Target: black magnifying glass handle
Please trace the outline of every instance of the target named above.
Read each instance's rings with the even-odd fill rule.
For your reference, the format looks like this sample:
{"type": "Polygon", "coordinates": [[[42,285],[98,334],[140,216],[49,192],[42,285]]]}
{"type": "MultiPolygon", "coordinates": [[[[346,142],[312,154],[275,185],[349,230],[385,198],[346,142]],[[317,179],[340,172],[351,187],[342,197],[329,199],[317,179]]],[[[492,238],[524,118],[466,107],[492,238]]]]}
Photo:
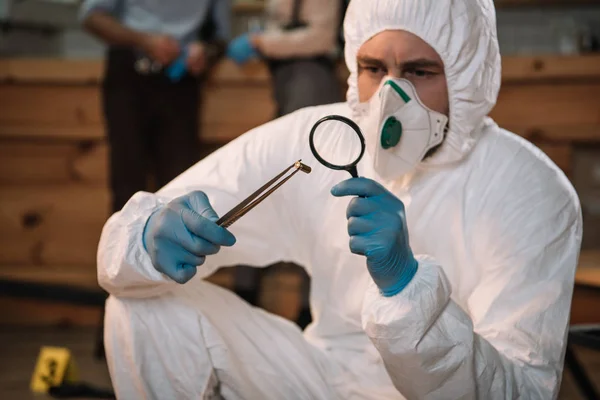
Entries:
{"type": "Polygon", "coordinates": [[[352,166],[347,169],[347,170],[351,175],[354,178],[359,178],[357,169],[355,165],[352,166]]]}

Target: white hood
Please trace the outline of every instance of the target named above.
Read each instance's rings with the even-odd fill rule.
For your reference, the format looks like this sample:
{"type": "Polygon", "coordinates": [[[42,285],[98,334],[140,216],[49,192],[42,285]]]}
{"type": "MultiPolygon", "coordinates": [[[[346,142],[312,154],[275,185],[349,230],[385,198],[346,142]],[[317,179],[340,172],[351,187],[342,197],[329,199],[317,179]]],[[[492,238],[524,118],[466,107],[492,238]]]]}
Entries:
{"type": "Polygon", "coordinates": [[[344,22],[345,48],[345,59],[349,71],[347,100],[356,117],[360,113],[357,80],[356,56],[360,47],[373,36],[385,30],[403,30],[415,34],[437,51],[444,63],[450,103],[449,128],[446,140],[434,157],[429,158],[425,163],[440,165],[460,160],[472,149],[480,134],[483,121],[495,104],[501,83],[501,62],[497,40],[495,10],[492,0],[351,0],[344,22]]]}

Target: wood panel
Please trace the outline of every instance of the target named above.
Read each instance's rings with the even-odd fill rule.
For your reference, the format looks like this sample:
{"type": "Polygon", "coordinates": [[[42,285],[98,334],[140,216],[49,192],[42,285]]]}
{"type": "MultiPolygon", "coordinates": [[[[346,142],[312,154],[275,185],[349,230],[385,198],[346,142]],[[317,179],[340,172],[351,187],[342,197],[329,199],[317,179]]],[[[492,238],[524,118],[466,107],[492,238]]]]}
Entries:
{"type": "Polygon", "coordinates": [[[78,146],[76,153],[71,160],[71,169],[74,179],[81,183],[91,183],[101,185],[108,185],[109,165],[109,150],[106,142],[96,142],[94,143],[86,143],[82,146],[78,146]]]}
{"type": "Polygon", "coordinates": [[[10,76],[11,64],[6,58],[2,58],[4,59],[0,59],[0,81],[4,81],[5,80],[10,76]]]}
{"type": "Polygon", "coordinates": [[[226,124],[214,123],[212,124],[206,124],[202,126],[200,136],[202,141],[209,144],[225,144],[230,141],[235,139],[246,132],[261,124],[256,125],[248,123],[244,124],[226,124]]]}
{"type": "MultiPolygon", "coordinates": [[[[501,91],[498,103],[490,115],[502,126],[528,138],[562,139],[569,140],[596,140],[600,134],[600,98],[589,94],[600,90],[600,83],[594,84],[567,84],[505,85],[501,91]]],[[[28,138],[32,137],[99,140],[105,136],[100,115],[97,90],[92,87],[75,87],[21,86],[0,86],[0,136],[28,138]],[[10,101],[6,100],[11,96],[15,97],[10,101]]],[[[270,120],[274,114],[274,107],[269,86],[255,85],[212,85],[207,89],[201,119],[204,128],[201,135],[209,141],[222,140],[228,141],[244,132],[270,120]]]]}
{"type": "Polygon", "coordinates": [[[575,279],[576,286],[574,292],[571,310],[571,324],[600,323],[600,287],[600,250],[588,250],[581,252],[575,279]]]}
{"type": "Polygon", "coordinates": [[[66,285],[100,291],[97,279],[96,266],[79,267],[69,266],[27,265],[0,265],[0,279],[55,285],[57,284],[66,285]]]}
{"type": "Polygon", "coordinates": [[[600,139],[600,96],[590,95],[600,90],[600,83],[574,84],[566,84],[505,85],[500,93],[498,102],[491,114],[498,124],[525,136],[536,136],[540,139],[545,138],[556,139],[558,134],[562,140],[600,139]]]}
{"type": "Polygon", "coordinates": [[[109,193],[106,188],[78,186],[70,186],[8,187],[0,188],[0,264],[40,264],[95,265],[95,254],[101,230],[109,214],[109,193]]]}
{"type": "MultiPolygon", "coordinates": [[[[28,138],[102,139],[104,135],[103,123],[100,111],[98,88],[93,86],[3,85],[0,89],[0,136],[28,138]]],[[[526,137],[563,138],[578,140],[596,139],[600,122],[600,98],[589,95],[600,89],[600,83],[572,84],[503,85],[498,103],[491,114],[501,125],[526,137]]],[[[200,135],[210,141],[223,140],[227,141],[252,128],[269,121],[275,113],[269,85],[254,84],[214,84],[208,86],[204,95],[205,103],[201,111],[201,119],[204,129],[200,135]]]]}
{"type": "Polygon", "coordinates": [[[102,60],[80,60],[72,59],[68,60],[52,58],[11,58],[0,61],[0,80],[7,82],[36,82],[40,83],[55,82],[70,84],[94,84],[99,83],[103,74],[104,64],[102,60]]]}
{"type": "Polygon", "coordinates": [[[588,250],[586,251],[582,251],[580,255],[579,264],[576,276],[576,284],[585,285],[596,287],[600,290],[600,250],[588,250]]]}
{"type": "Polygon", "coordinates": [[[0,185],[8,185],[63,184],[71,182],[106,185],[108,172],[108,151],[106,143],[100,142],[67,143],[48,140],[25,141],[19,140],[0,140],[0,185]]]}
{"type": "Polygon", "coordinates": [[[32,233],[17,233],[10,237],[5,237],[0,232],[0,264],[18,264],[22,265],[35,264],[49,265],[54,264],[61,264],[85,267],[95,265],[97,248],[102,226],[98,225],[95,229],[82,230],[75,226],[66,226],[55,232],[50,232],[46,234],[32,233]]]}
{"type": "Polygon", "coordinates": [[[3,218],[7,218],[0,225],[0,232],[4,232],[6,224],[12,224],[20,229],[32,229],[39,230],[55,228],[66,225],[79,225],[82,229],[93,227],[103,223],[108,215],[109,195],[108,190],[103,187],[98,187],[75,185],[54,186],[18,187],[0,187],[0,208],[3,218]],[[35,216],[34,221],[25,226],[23,224],[27,216],[35,216]]]}
{"type": "MultiPolygon", "coordinates": [[[[101,290],[97,278],[97,270],[95,265],[82,267],[78,266],[40,265],[6,265],[0,265],[0,279],[3,279],[34,283],[56,285],[67,285],[94,290],[101,290]]],[[[232,268],[223,268],[206,278],[206,280],[216,285],[226,288],[233,288],[234,278],[232,268]]]]}
{"type": "Polygon", "coordinates": [[[265,11],[265,1],[246,1],[238,2],[232,5],[232,11],[237,14],[254,13],[261,13],[265,11]]]}
{"type": "Polygon", "coordinates": [[[23,141],[12,141],[0,140],[0,184],[5,185],[9,184],[20,185],[25,185],[33,183],[46,183],[67,182],[72,178],[66,160],[69,156],[73,148],[69,144],[47,143],[34,143],[30,144],[23,141]]]}
{"type": "Polygon", "coordinates": [[[270,312],[290,320],[295,320],[301,305],[301,297],[300,299],[302,281],[300,275],[292,270],[287,270],[275,269],[266,275],[262,284],[263,289],[260,295],[259,303],[261,307],[270,312]]]}
{"type": "Polygon", "coordinates": [[[75,127],[34,125],[34,122],[30,121],[27,125],[5,125],[0,122],[0,138],[17,139],[21,139],[25,140],[36,139],[66,140],[71,141],[86,141],[88,140],[95,141],[104,139],[105,133],[103,125],[97,125],[79,126],[75,127]]]}
{"type": "Polygon", "coordinates": [[[0,85],[0,125],[15,126],[42,126],[49,125],[55,127],[75,127],[102,126],[100,94],[97,86],[13,85],[0,85]]]}
{"type": "MultiPolygon", "coordinates": [[[[86,85],[95,84],[101,81],[103,73],[103,60],[66,60],[37,58],[33,59],[21,58],[6,58],[0,60],[0,82],[39,83],[78,85],[86,85]]],[[[600,79],[600,55],[589,55],[562,56],[556,55],[530,56],[507,56],[502,58],[502,80],[506,82],[529,80],[562,79],[568,78],[585,79],[600,79]]],[[[233,83],[248,84],[255,83],[268,84],[270,79],[266,65],[261,62],[252,62],[240,67],[230,60],[224,59],[213,70],[210,77],[210,81],[216,83],[233,83]]],[[[338,65],[338,76],[343,82],[347,79],[348,71],[342,59],[338,65]]],[[[600,0],[581,0],[585,1],[600,1],[600,0]]]]}
{"type": "Polygon", "coordinates": [[[214,85],[209,87],[204,95],[205,100],[201,112],[201,127],[200,136],[203,141],[213,143],[225,143],[230,141],[250,130],[271,120],[275,113],[275,109],[271,94],[270,86],[254,85],[214,85]]]}
{"type": "Polygon", "coordinates": [[[264,123],[272,119],[275,111],[271,95],[271,90],[269,86],[257,85],[211,85],[203,95],[204,102],[202,110],[202,122],[208,124],[222,123],[229,124],[253,126],[264,123]]]}
{"type": "Polygon", "coordinates": [[[572,161],[573,149],[571,144],[567,143],[536,142],[535,145],[541,149],[544,153],[548,155],[551,160],[567,175],[569,175],[572,171],[572,161]]]}
{"type": "Polygon", "coordinates": [[[19,298],[9,298],[0,296],[0,324],[8,325],[29,326],[82,326],[97,327],[102,315],[102,307],[89,307],[29,299],[19,298]]]}
{"type": "Polygon", "coordinates": [[[205,280],[222,287],[227,289],[232,290],[234,286],[234,269],[230,267],[222,268],[218,270],[210,276],[205,279],[205,280]]]}
{"type": "Polygon", "coordinates": [[[270,78],[268,69],[264,63],[256,61],[251,61],[244,65],[238,65],[232,62],[223,61],[212,70],[209,77],[209,85],[230,84],[243,84],[241,85],[258,84],[263,85],[269,83],[270,78]]]}
{"type": "Polygon", "coordinates": [[[575,286],[571,308],[570,324],[574,325],[577,324],[595,324],[600,323],[600,292],[596,289],[592,289],[582,286],[575,286]]]}
{"type": "Polygon", "coordinates": [[[583,142],[596,142],[600,141],[600,125],[567,125],[545,126],[540,124],[530,123],[524,119],[515,124],[507,123],[503,124],[497,121],[501,127],[519,135],[533,142],[546,141],[551,141],[571,143],[580,141],[583,142]]]}
{"type": "Polygon", "coordinates": [[[529,83],[539,80],[559,80],[563,81],[568,79],[581,80],[596,80],[600,79],[600,58],[596,55],[585,55],[572,57],[568,57],[556,55],[550,55],[546,56],[534,56],[504,57],[502,61],[502,78],[503,84],[509,84],[515,82],[529,83]]]}

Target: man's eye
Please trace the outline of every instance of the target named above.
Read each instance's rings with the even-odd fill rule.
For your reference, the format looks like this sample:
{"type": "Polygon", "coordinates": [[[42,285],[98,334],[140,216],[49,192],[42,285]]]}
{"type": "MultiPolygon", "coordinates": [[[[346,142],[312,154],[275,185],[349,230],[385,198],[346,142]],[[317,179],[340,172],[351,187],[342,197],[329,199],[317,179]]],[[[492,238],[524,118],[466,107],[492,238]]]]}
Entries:
{"type": "Polygon", "coordinates": [[[411,69],[411,70],[404,71],[406,75],[410,75],[418,77],[430,77],[434,75],[435,75],[435,73],[430,71],[419,69],[411,69]]]}
{"type": "Polygon", "coordinates": [[[380,67],[376,66],[362,65],[363,66],[359,66],[359,72],[366,72],[372,75],[376,75],[386,72],[380,67]]]}

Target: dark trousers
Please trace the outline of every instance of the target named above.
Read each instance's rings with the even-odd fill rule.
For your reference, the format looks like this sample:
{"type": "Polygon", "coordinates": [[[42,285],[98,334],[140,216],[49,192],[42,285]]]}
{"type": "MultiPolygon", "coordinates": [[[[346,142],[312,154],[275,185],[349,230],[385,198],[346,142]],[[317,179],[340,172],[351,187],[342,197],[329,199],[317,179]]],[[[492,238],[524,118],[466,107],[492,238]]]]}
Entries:
{"type": "MultiPolygon", "coordinates": [[[[336,103],[344,100],[341,86],[336,74],[334,61],[326,57],[316,57],[307,59],[270,60],[268,64],[272,79],[273,95],[277,109],[275,117],[280,117],[305,107],[336,103]]],[[[258,304],[258,298],[265,270],[244,266],[238,266],[235,278],[235,292],[253,305],[258,304]]],[[[309,304],[310,279],[302,268],[293,264],[285,263],[279,263],[276,267],[296,270],[302,276],[303,282],[301,293],[301,309],[297,318],[296,322],[303,330],[312,320],[309,304]]]]}
{"type": "Polygon", "coordinates": [[[305,107],[336,103],[344,100],[342,89],[335,70],[335,62],[327,57],[317,57],[313,58],[284,60],[270,60],[269,65],[272,81],[274,99],[277,106],[277,117],[283,116],[305,107]]]}
{"type": "MultiPolygon", "coordinates": [[[[189,75],[177,82],[171,82],[162,72],[142,76],[134,68],[136,60],[134,52],[123,48],[112,48],[107,54],[102,92],[103,108],[110,151],[110,186],[112,194],[112,212],[119,211],[135,192],[150,190],[149,177],[153,176],[155,186],[162,187],[198,161],[200,151],[198,114],[200,99],[200,89],[199,80],[189,75]]],[[[103,338],[103,322],[97,335],[96,356],[100,358],[104,355],[103,338]]]]}
{"type": "Polygon", "coordinates": [[[110,148],[110,184],[113,196],[113,211],[119,211],[133,194],[141,190],[148,190],[148,178],[153,175],[156,185],[160,188],[198,161],[199,155],[199,131],[198,112],[200,99],[199,88],[199,80],[188,75],[178,82],[172,82],[162,73],[142,75],[134,70],[135,58],[133,52],[127,49],[110,49],[108,54],[102,92],[104,113],[110,148]]]}

